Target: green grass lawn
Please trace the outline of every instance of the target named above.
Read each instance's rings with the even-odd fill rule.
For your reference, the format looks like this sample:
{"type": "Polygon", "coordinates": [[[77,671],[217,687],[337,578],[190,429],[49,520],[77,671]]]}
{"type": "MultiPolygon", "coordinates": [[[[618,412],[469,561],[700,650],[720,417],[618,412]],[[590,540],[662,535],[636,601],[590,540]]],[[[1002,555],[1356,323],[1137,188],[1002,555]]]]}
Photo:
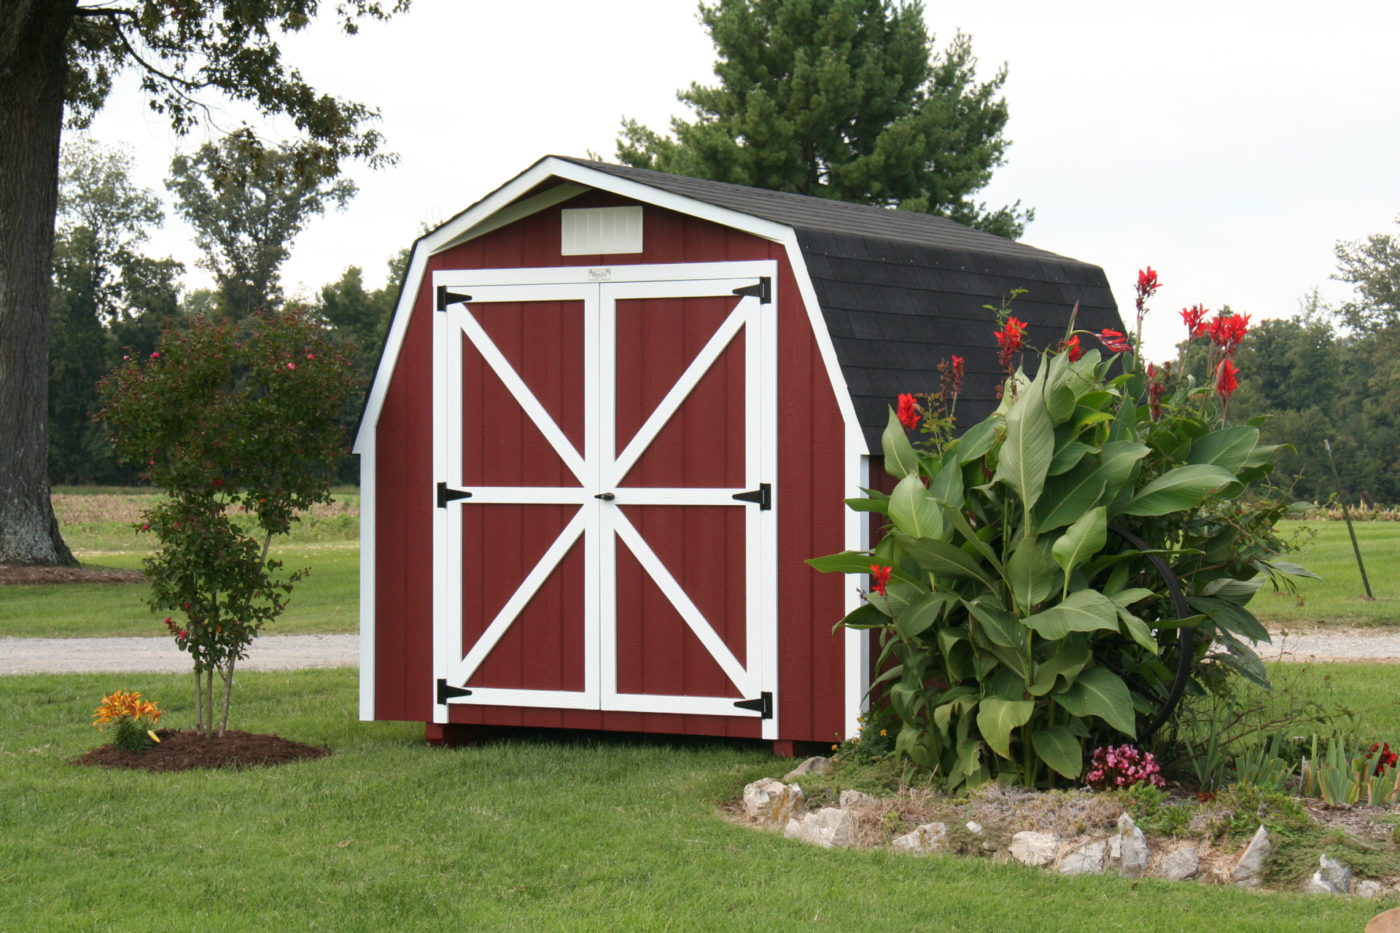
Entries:
{"type": "MultiPolygon", "coordinates": [[[[358,628],[358,491],[341,490],[332,505],[320,506],[293,526],[291,535],[275,543],[271,555],[283,560],[288,571],[309,566],[311,574],[297,584],[286,612],[265,630],[269,634],[354,633],[358,628]]],[[[0,636],[31,637],[92,637],[159,636],[166,633],[161,621],[168,613],[154,613],[143,603],[150,590],[144,582],[119,584],[69,584],[61,586],[0,586],[0,636]]],[[[141,511],[156,500],[147,490],[69,488],[56,491],[53,498],[65,539],[83,565],[137,570],[153,542],[133,527],[141,521],[141,511]]]]}
{"type": "MultiPolygon", "coordinates": [[[[99,697],[116,689],[138,690],[170,709],[165,724],[180,729],[192,719],[188,679],[170,674],[0,677],[0,898],[6,930],[811,930],[1101,931],[1106,930],[1358,930],[1387,903],[1290,894],[1263,895],[1222,887],[1100,877],[1073,879],[993,861],[820,849],[727,824],[715,807],[759,775],[780,775],[787,766],[751,743],[541,734],[460,750],[426,748],[419,725],[356,722],[354,672],[242,673],[232,726],[333,747],[331,758],[248,772],[156,774],[81,768],[66,763],[101,741],[88,722],[99,697]]],[[[1318,666],[1305,675],[1360,700],[1400,696],[1400,667],[1318,666]]],[[[1400,734],[1400,711],[1372,704],[1376,734],[1400,734]]]]}
{"type": "Polygon", "coordinates": [[[1299,581],[1297,595],[1260,591],[1249,607],[1268,625],[1279,627],[1325,625],[1380,626],[1400,625],[1400,576],[1394,569],[1400,562],[1400,522],[1378,521],[1354,523],[1375,600],[1367,601],[1344,522],[1335,521],[1281,522],[1279,528],[1284,538],[1296,537],[1302,548],[1288,558],[1324,578],[1320,581],[1305,579],[1299,581]]]}

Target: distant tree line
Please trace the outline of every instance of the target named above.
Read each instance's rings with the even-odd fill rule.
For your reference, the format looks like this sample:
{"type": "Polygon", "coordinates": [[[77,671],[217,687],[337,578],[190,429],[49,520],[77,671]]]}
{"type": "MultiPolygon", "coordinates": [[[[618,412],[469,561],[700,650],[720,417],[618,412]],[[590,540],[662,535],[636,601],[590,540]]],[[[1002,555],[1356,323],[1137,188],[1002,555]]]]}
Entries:
{"type": "MultiPolygon", "coordinates": [[[[155,353],[162,329],[185,318],[204,316],[240,322],[259,310],[309,309],[353,362],[355,389],[341,416],[347,432],[353,431],[373,371],[408,252],[390,259],[386,284],[378,288],[366,287],[363,270],[353,266],[306,301],[289,302],[282,293],[278,277],[293,240],[308,219],[331,206],[344,206],[356,189],[307,148],[266,146],[247,133],[237,133],[174,159],[167,184],[178,212],[193,226],[201,264],[214,274],[214,288],[185,291],[181,286],[184,264],[144,253],[151,232],[165,219],[159,197],[131,182],[131,157],[81,136],[68,140],[63,151],[50,309],[51,343],[49,362],[49,475],[51,484],[129,484],[137,481],[139,467],[118,462],[104,426],[93,418],[100,407],[96,383],[128,356],[155,353]]],[[[340,482],[358,482],[357,466],[348,454],[337,469],[340,482]]]]}

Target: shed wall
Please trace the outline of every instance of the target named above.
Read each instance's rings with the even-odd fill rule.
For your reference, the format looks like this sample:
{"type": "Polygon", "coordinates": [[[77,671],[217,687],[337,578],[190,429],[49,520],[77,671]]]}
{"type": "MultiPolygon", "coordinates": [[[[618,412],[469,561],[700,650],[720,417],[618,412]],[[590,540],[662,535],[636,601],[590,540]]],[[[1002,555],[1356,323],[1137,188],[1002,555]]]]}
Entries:
{"type": "MultiPolygon", "coordinates": [[[[376,617],[376,718],[430,721],[432,717],[432,337],[431,275],[439,270],[705,262],[769,259],[778,261],[778,472],[773,484],[778,523],[779,734],[785,740],[837,741],[843,723],[842,640],[830,630],[843,613],[843,579],[814,572],[804,560],[844,548],[844,432],[833,388],[829,383],[784,246],[675,212],[644,205],[644,253],[567,257],[560,255],[560,211],[565,208],[629,205],[637,202],[594,191],[430,257],[377,427],[376,617]]],[[[453,723],[637,731],[758,737],[761,722],[757,719],[455,705],[449,709],[453,723]]]]}

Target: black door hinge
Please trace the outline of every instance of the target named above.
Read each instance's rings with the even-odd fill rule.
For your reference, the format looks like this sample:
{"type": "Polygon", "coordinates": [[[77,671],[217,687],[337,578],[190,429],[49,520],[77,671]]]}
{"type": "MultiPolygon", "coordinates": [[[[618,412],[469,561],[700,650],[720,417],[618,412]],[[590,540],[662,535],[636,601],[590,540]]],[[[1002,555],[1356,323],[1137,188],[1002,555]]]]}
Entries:
{"type": "Polygon", "coordinates": [[[761,483],[758,489],[735,494],[731,497],[735,500],[757,504],[760,510],[769,510],[771,506],[771,486],[767,483],[761,483]]]}
{"type": "Polygon", "coordinates": [[[444,312],[449,304],[467,302],[472,300],[472,296],[467,294],[455,293],[448,290],[449,286],[439,285],[436,289],[436,310],[440,312],[444,312]]]}
{"type": "Polygon", "coordinates": [[[436,682],[436,700],[439,705],[445,705],[449,699],[467,696],[471,695],[472,691],[466,688],[449,686],[445,679],[438,679],[436,682]]]}
{"type": "Polygon", "coordinates": [[[436,485],[436,500],[438,508],[446,508],[447,502],[471,497],[471,492],[453,488],[449,488],[445,482],[438,482],[436,485]]]}
{"type": "Polygon", "coordinates": [[[763,691],[757,699],[736,701],[733,705],[737,708],[754,711],[760,713],[760,718],[764,720],[773,718],[772,703],[773,696],[771,692],[763,691]]]}
{"type": "Polygon", "coordinates": [[[756,284],[735,289],[732,294],[742,297],[757,297],[762,305],[770,304],[772,299],[771,290],[771,277],[762,276],[756,284]]]}

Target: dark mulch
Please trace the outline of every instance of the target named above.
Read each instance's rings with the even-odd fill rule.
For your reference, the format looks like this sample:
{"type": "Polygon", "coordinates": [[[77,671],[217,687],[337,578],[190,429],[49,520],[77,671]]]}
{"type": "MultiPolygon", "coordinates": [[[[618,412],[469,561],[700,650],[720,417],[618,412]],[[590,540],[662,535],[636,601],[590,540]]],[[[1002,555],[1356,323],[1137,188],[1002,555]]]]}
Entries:
{"type": "Polygon", "coordinates": [[[75,583],[136,583],[145,581],[144,572],[137,570],[97,567],[0,564],[0,585],[41,585],[75,583]]]}
{"type": "Polygon", "coordinates": [[[107,745],[95,749],[74,760],[74,765],[148,770],[158,772],[222,768],[241,769],[323,757],[332,754],[329,748],[310,746],[273,735],[230,731],[221,737],[213,736],[201,737],[193,730],[157,730],[161,742],[141,752],[129,752],[107,745]]]}

